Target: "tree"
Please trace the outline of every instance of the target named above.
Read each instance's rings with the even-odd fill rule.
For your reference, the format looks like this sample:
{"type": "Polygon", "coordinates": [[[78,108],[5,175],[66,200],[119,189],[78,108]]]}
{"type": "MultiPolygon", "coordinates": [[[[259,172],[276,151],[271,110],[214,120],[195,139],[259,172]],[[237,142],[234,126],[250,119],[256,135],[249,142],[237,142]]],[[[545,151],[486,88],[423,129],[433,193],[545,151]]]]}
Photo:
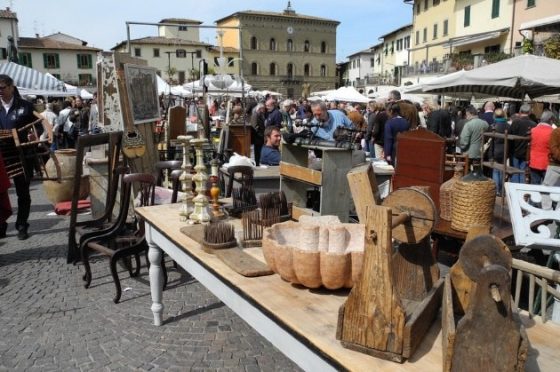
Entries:
{"type": "Polygon", "coordinates": [[[560,59],[560,34],[555,34],[555,35],[551,37],[544,42],[544,52],[546,57],[556,59],[560,59]]]}
{"type": "Polygon", "coordinates": [[[168,76],[169,83],[171,83],[175,80],[174,77],[177,72],[177,69],[173,67],[170,67],[166,72],[168,76]]]}

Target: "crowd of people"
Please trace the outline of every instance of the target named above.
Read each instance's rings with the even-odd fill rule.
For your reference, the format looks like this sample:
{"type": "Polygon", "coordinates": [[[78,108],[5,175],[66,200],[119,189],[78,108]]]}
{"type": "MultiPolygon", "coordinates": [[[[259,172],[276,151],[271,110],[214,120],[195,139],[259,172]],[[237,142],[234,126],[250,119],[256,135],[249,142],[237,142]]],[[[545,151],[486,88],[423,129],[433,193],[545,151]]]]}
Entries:
{"type": "MultiPolygon", "coordinates": [[[[364,104],[345,102],[308,102],[305,98],[298,101],[289,99],[279,102],[273,97],[267,97],[260,102],[248,105],[248,121],[252,128],[252,139],[256,164],[277,165],[280,158],[278,144],[271,140],[269,128],[275,128],[274,139],[282,133],[298,133],[308,130],[316,139],[339,142],[338,129],[343,128],[350,129],[352,142],[355,148],[364,150],[368,156],[384,160],[395,166],[398,133],[422,127],[437,134],[448,141],[447,152],[466,154],[473,169],[478,168],[483,160],[491,160],[502,165],[504,161],[521,171],[512,175],[507,181],[513,182],[552,185],[559,185],[560,179],[560,129],[556,129],[558,113],[552,110],[552,105],[545,105],[534,112],[530,104],[486,102],[479,110],[472,105],[450,105],[443,107],[430,103],[421,104],[402,100],[399,90],[392,90],[385,99],[364,104]],[[530,140],[513,140],[508,148],[508,153],[504,154],[504,139],[484,140],[483,134],[492,131],[520,136],[530,136],[530,140]],[[268,156],[272,149],[277,153],[271,162],[268,156]],[[267,159],[263,159],[262,152],[267,152],[267,159]]],[[[496,182],[498,194],[502,192],[504,177],[503,170],[484,169],[485,174],[496,182]]]]}
{"type": "MultiPolygon", "coordinates": [[[[388,164],[397,165],[398,133],[422,127],[448,140],[447,152],[467,154],[471,166],[477,167],[483,160],[492,160],[501,165],[504,161],[523,172],[512,175],[509,182],[527,182],[552,186],[560,186],[560,129],[556,127],[559,115],[547,105],[535,115],[530,104],[524,103],[515,111],[516,105],[486,102],[480,110],[472,106],[453,105],[442,107],[429,103],[420,104],[402,100],[399,90],[392,90],[385,99],[364,104],[348,102],[330,102],[286,99],[280,102],[274,97],[268,96],[259,101],[254,100],[242,105],[240,98],[232,100],[230,109],[231,116],[229,124],[250,124],[255,163],[259,165],[278,165],[280,161],[280,142],[288,135],[303,135],[323,141],[339,142],[343,141],[350,142],[354,149],[363,150],[366,156],[386,160],[388,164]],[[521,136],[530,136],[530,141],[518,140],[513,141],[505,154],[504,139],[494,138],[484,143],[484,133],[491,131],[521,136]]],[[[99,132],[97,100],[95,94],[93,100],[85,101],[80,96],[48,101],[41,116],[49,127],[41,135],[42,139],[47,140],[52,150],[75,147],[78,136],[99,132]]],[[[36,120],[33,103],[21,97],[9,76],[0,74],[0,129],[19,128],[36,120]]],[[[25,174],[13,178],[18,200],[18,212],[16,227],[19,239],[28,239],[28,218],[30,210],[29,181],[33,172],[33,165],[31,161],[24,163],[25,174]]],[[[12,213],[7,196],[6,178],[0,171],[0,239],[6,235],[7,219],[12,213]]],[[[225,118],[228,112],[226,102],[213,101],[208,105],[209,115],[225,118]]],[[[496,181],[498,194],[503,190],[504,172],[497,169],[487,170],[487,175],[496,181]]]]}

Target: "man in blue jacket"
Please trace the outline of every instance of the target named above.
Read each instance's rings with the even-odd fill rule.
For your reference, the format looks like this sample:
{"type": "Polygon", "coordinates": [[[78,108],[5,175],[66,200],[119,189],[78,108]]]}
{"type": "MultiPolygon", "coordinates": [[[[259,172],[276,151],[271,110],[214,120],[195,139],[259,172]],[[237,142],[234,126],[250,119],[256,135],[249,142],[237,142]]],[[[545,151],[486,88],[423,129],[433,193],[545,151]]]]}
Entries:
{"type": "MultiPolygon", "coordinates": [[[[1,103],[0,112],[0,129],[6,130],[22,128],[36,120],[33,114],[33,107],[32,103],[25,100],[21,97],[11,77],[7,75],[0,74],[0,99],[1,103]]],[[[30,212],[31,203],[30,190],[30,182],[33,172],[33,159],[25,158],[23,166],[25,173],[12,178],[16,189],[18,208],[16,223],[17,235],[19,240],[24,240],[28,238],[28,219],[30,212]]],[[[19,137],[21,142],[27,142],[26,134],[22,132],[19,137]]]]}
{"type": "Polygon", "coordinates": [[[264,134],[266,143],[262,148],[260,160],[260,164],[264,165],[275,166],[279,165],[281,159],[281,155],[279,149],[281,138],[280,130],[274,126],[270,126],[265,128],[264,134]]]}

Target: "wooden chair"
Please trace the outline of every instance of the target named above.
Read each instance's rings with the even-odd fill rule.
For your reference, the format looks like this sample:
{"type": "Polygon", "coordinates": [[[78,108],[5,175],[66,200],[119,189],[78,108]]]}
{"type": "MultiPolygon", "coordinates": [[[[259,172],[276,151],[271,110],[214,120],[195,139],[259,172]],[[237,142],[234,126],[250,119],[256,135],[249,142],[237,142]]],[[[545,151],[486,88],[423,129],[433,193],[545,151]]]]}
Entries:
{"type": "Polygon", "coordinates": [[[172,188],[173,192],[172,193],[171,203],[177,203],[178,201],[178,193],[181,189],[181,184],[180,177],[183,171],[179,169],[178,170],[174,170],[172,171],[170,176],[172,184],[172,188]]]}
{"type": "Polygon", "coordinates": [[[156,186],[168,186],[164,184],[166,180],[166,175],[168,182],[171,178],[171,172],[174,170],[180,169],[183,161],[177,160],[167,160],[165,161],[159,161],[155,163],[156,181],[156,186]]]}
{"type": "Polygon", "coordinates": [[[137,173],[124,175],[121,187],[121,194],[119,214],[114,224],[109,228],[101,230],[92,236],[91,235],[81,243],[80,248],[81,255],[85,270],[84,279],[86,288],[90,287],[92,276],[89,260],[90,250],[110,257],[110,269],[116,288],[116,292],[113,301],[118,304],[122,291],[116,265],[120,259],[125,259],[125,265],[132,277],[138,276],[140,268],[140,254],[146,254],[148,247],[144,234],[144,225],[142,221],[128,222],[129,210],[131,203],[131,196],[133,189],[133,184],[137,186],[139,193],[138,205],[143,206],[152,205],[154,200],[155,184],[155,176],[148,174],[137,173]],[[134,272],[130,261],[131,256],[134,256],[136,265],[134,272]]]}
{"type": "Polygon", "coordinates": [[[450,168],[454,168],[456,165],[460,165],[463,169],[463,171],[464,175],[468,174],[470,165],[468,155],[466,154],[460,154],[454,153],[452,154],[445,154],[445,166],[450,168]]]}
{"type": "Polygon", "coordinates": [[[83,136],[78,137],[76,157],[76,162],[70,219],[68,239],[68,245],[67,262],[77,262],[80,257],[79,249],[80,243],[80,237],[89,232],[109,227],[114,218],[114,213],[121,176],[125,173],[129,173],[123,168],[119,169],[119,159],[122,140],[122,132],[112,132],[83,136]],[[80,180],[83,174],[83,162],[86,150],[93,146],[102,146],[107,146],[109,150],[107,154],[107,187],[104,203],[105,207],[102,215],[91,219],[82,219],[78,222],[77,210],[78,202],[80,198],[80,180]]]}
{"type": "Polygon", "coordinates": [[[232,193],[234,181],[239,183],[244,188],[249,188],[253,186],[253,178],[254,172],[252,166],[230,166],[227,170],[229,177],[226,188],[226,192],[225,197],[230,197],[232,193]]]}

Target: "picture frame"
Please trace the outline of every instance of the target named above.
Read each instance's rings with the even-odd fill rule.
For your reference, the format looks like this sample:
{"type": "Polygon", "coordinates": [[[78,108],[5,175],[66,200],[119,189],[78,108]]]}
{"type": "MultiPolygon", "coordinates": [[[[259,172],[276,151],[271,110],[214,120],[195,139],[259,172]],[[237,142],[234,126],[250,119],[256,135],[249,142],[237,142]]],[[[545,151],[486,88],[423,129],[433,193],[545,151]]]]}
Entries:
{"type": "Polygon", "coordinates": [[[157,92],[157,80],[156,69],[151,67],[128,64],[125,64],[125,82],[130,110],[134,125],[150,122],[155,122],[161,118],[158,93],[157,92]]]}

